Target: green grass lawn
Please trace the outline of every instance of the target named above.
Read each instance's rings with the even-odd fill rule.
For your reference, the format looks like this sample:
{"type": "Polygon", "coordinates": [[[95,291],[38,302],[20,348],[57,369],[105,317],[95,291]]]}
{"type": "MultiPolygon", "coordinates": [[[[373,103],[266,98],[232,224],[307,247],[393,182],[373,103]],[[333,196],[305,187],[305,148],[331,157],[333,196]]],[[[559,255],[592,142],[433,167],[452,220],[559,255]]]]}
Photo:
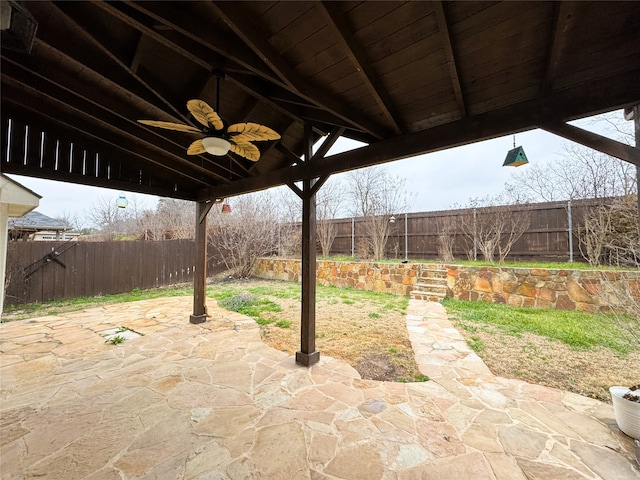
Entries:
{"type": "Polygon", "coordinates": [[[625,354],[640,348],[630,334],[622,328],[617,317],[613,315],[593,314],[584,312],[549,309],[537,309],[508,306],[484,302],[458,301],[447,298],[442,302],[449,314],[457,317],[461,327],[471,333],[480,330],[490,333],[496,331],[515,336],[530,333],[559,341],[577,350],[599,347],[609,348],[621,354],[625,354]]]}

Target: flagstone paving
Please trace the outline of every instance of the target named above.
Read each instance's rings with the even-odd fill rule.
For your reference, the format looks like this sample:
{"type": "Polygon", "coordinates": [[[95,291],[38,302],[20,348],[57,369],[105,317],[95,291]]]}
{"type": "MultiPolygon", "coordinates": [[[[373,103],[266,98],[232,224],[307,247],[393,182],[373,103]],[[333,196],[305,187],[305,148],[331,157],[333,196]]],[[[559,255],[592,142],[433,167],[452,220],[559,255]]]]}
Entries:
{"type": "Polygon", "coordinates": [[[341,361],[321,356],[320,363],[308,369],[295,364],[293,357],[264,345],[257,326],[250,318],[220,309],[210,300],[210,320],[197,326],[188,323],[192,299],[186,296],[113,305],[0,325],[1,438],[0,473],[2,479],[239,479],[376,479],[393,480],[430,479],[640,479],[633,457],[633,441],[617,429],[611,405],[566,392],[493,376],[480,359],[468,348],[438,303],[411,300],[406,323],[421,371],[433,379],[423,383],[397,383],[362,380],[353,368],[341,361]],[[117,345],[106,343],[100,333],[123,326],[142,335],[117,345]]]}

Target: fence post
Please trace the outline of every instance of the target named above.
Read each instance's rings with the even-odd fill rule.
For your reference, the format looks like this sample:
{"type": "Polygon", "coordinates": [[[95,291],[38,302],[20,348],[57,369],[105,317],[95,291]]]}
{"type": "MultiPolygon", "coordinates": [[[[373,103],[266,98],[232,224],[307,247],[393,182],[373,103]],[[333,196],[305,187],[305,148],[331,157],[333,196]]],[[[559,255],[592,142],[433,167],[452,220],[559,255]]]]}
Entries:
{"type": "Polygon", "coordinates": [[[569,242],[569,262],[574,262],[573,255],[573,246],[572,221],[572,217],[571,200],[568,200],[567,207],[568,230],[569,242]]]}
{"type": "Polygon", "coordinates": [[[408,228],[407,213],[405,213],[404,216],[404,221],[405,239],[404,237],[405,243],[405,262],[409,261],[408,260],[408,228]]]}
{"type": "Polygon", "coordinates": [[[476,219],[477,214],[477,210],[475,207],[473,210],[473,251],[474,261],[477,260],[477,232],[476,228],[477,224],[476,219]]]}
{"type": "Polygon", "coordinates": [[[351,228],[351,254],[352,258],[355,258],[355,219],[356,218],[352,217],[351,228]]]}

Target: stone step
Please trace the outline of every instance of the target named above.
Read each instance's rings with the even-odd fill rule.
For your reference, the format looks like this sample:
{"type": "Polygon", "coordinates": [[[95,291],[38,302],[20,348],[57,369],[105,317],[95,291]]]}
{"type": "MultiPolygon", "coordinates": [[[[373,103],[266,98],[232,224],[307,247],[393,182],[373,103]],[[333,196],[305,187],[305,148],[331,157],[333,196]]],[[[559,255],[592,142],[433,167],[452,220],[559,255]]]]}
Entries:
{"type": "Polygon", "coordinates": [[[420,278],[431,278],[446,279],[447,277],[447,270],[440,270],[424,269],[426,270],[422,270],[420,274],[420,278]]]}
{"type": "Polygon", "coordinates": [[[418,290],[410,291],[410,298],[417,300],[423,300],[435,302],[439,302],[446,297],[446,293],[432,292],[427,292],[418,290]]]}
{"type": "Polygon", "coordinates": [[[446,293],[447,289],[447,284],[416,284],[413,286],[413,290],[418,291],[433,292],[442,293],[446,293]]]}
{"type": "Polygon", "coordinates": [[[428,288],[435,287],[435,288],[442,287],[446,287],[447,285],[447,280],[445,279],[427,279],[430,281],[418,281],[415,285],[415,286],[419,286],[424,288],[428,288]]]}

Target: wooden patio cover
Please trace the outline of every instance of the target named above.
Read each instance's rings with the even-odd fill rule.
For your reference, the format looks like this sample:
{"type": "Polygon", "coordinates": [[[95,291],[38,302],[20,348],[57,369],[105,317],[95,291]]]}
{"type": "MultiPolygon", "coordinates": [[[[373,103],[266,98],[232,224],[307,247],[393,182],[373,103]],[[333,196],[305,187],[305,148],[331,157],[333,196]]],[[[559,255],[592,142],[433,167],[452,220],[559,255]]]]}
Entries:
{"type": "MultiPolygon", "coordinates": [[[[198,266],[203,265],[206,213],[216,199],[303,180],[297,192],[303,199],[303,306],[300,363],[311,364],[318,360],[313,341],[315,298],[315,193],[328,175],[539,127],[640,165],[639,150],[566,125],[566,121],[640,103],[640,2],[192,2],[2,2],[11,7],[11,26],[3,21],[1,63],[2,172],[197,201],[198,266]],[[152,128],[136,122],[139,118],[196,124],[184,105],[191,98],[204,99],[231,123],[250,121],[268,125],[282,135],[280,141],[258,142],[262,157],[255,163],[237,156],[186,155],[186,147],[198,136],[152,128]],[[327,157],[326,152],[339,135],[367,143],[366,147],[327,157]],[[324,136],[322,146],[312,155],[311,145],[324,136]],[[30,26],[38,25],[33,40],[28,37],[30,26]]],[[[201,268],[195,286],[193,321],[205,320],[204,272],[201,268]]]]}

